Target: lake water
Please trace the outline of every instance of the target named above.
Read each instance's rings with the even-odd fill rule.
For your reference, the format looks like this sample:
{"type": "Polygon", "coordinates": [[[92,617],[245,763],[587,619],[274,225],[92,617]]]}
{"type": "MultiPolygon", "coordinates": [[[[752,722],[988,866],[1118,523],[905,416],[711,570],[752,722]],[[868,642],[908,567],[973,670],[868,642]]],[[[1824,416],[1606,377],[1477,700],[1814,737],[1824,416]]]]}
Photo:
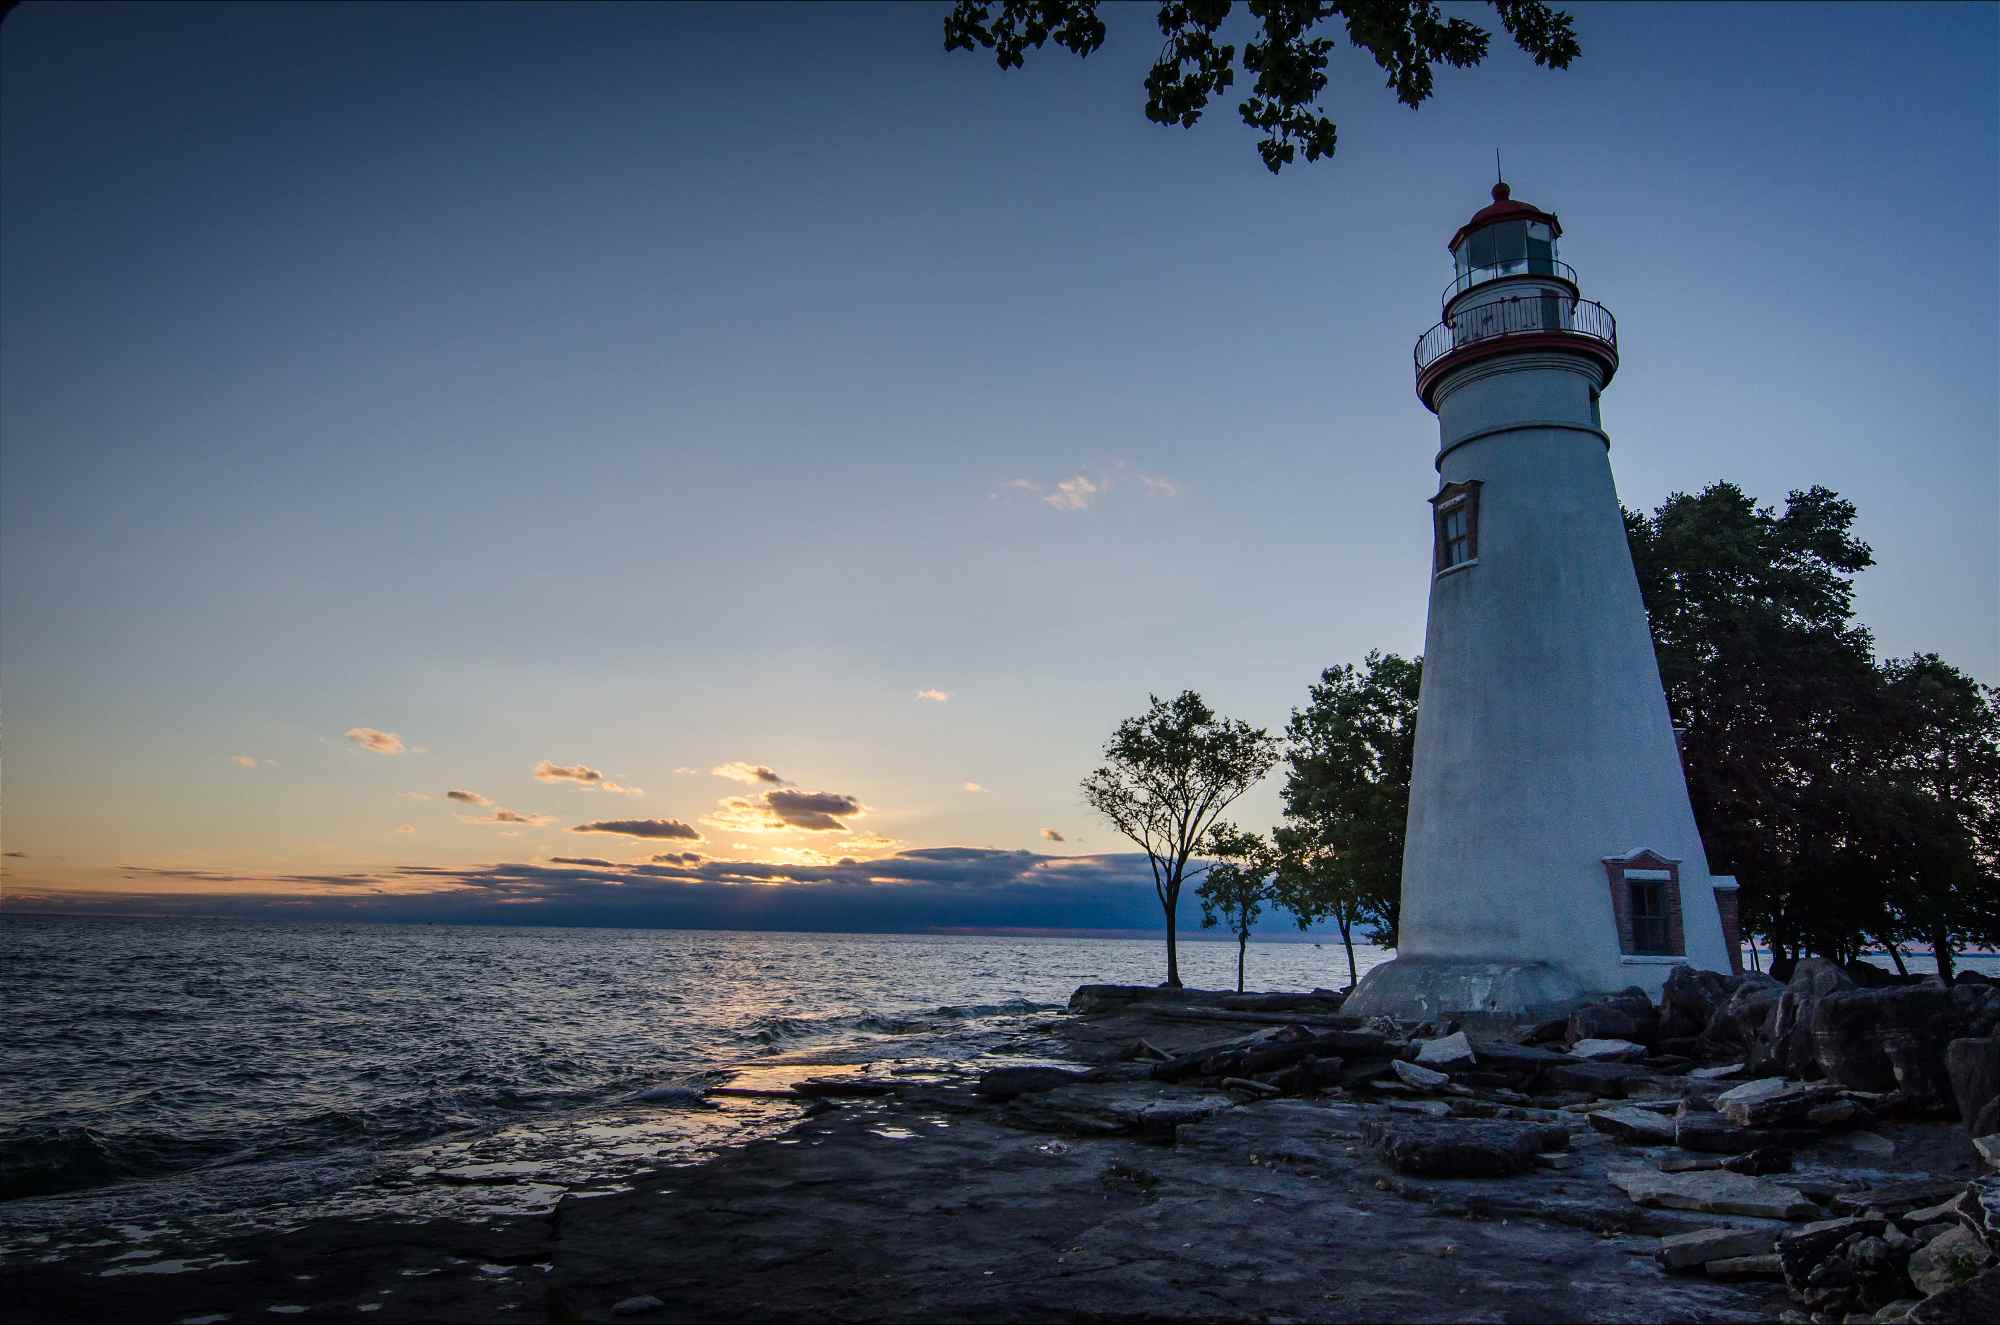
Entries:
{"type": "MultiPolygon", "coordinates": [[[[605,1191],[658,1164],[683,1162],[789,1125],[800,1105],[766,1100],[703,1101],[706,1085],[775,1086],[837,1066],[916,1076],[962,1071],[1005,1042],[1018,1049],[1082,982],[1155,984],[1164,972],[1160,940],[261,923],[186,919],[83,920],[10,917],[0,924],[4,1029],[0,1048],[0,1256],[55,1256],[90,1239],[187,1241],[318,1214],[414,1211],[464,1217],[546,1209],[564,1194],[605,1191]]],[[[1250,987],[1299,990],[1346,985],[1345,955],[1337,943],[1252,943],[1250,987]]],[[[1196,988],[1234,987],[1234,943],[1183,941],[1182,978],[1196,988]]],[[[1362,973],[1392,954],[1358,947],[1362,973]]]]}
{"type": "MultiPolygon", "coordinates": [[[[778,1085],[832,1062],[921,1075],[970,1061],[1048,1018],[1081,982],[1156,983],[1164,972],[1160,940],[252,923],[216,920],[80,920],[9,917],[0,927],[6,1027],[0,1053],[0,1252],[57,1254],[66,1242],[116,1228],[128,1235],[185,1237],[318,1213],[413,1209],[458,1215],[548,1208],[564,1191],[607,1191],[638,1170],[699,1155],[790,1124],[798,1106],[750,1100],[702,1108],[704,1084],[778,1085]]],[[[1337,944],[1261,943],[1248,954],[1252,988],[1344,987],[1346,958],[1337,944]]],[[[1183,980],[1196,987],[1234,987],[1234,943],[1182,942],[1183,980]]],[[[1362,970],[1389,955],[1359,949],[1362,970]]]]}

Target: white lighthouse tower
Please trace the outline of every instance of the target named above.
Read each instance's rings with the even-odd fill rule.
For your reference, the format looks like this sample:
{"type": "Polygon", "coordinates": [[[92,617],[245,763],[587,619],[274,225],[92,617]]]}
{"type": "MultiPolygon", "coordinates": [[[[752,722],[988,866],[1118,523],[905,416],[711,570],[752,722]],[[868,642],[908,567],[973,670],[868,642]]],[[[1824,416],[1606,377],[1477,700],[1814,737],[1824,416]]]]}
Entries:
{"type": "Polygon", "coordinates": [[[1443,295],[1442,319],[1415,344],[1416,392],[1440,420],[1428,623],[1404,861],[1398,958],[1370,972],[1347,1003],[1351,1013],[1424,1019],[1462,1010],[1531,1013],[1582,995],[1638,985],[1656,994],[1675,963],[1728,972],[1735,949],[1735,881],[1712,879],[1698,834],[1613,483],[1598,399],[1620,365],[1615,322],[1603,305],[1581,299],[1575,271],[1556,257],[1561,227],[1556,215],[1514,200],[1505,182],[1449,243],[1457,275],[1443,295]]]}

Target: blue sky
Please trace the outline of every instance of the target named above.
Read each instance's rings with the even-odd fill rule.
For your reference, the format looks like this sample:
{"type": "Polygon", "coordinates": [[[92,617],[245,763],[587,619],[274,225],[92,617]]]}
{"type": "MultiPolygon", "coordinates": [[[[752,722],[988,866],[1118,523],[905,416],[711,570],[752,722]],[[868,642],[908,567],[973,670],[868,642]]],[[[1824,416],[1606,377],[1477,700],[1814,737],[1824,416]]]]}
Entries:
{"type": "MultiPolygon", "coordinates": [[[[1622,498],[1637,507],[1726,477],[1767,502],[1817,482],[1852,498],[1877,557],[1856,598],[1885,655],[1925,650],[2000,682],[1996,12],[1991,6],[1572,6],[1585,55],[1566,73],[1537,69],[1501,36],[1483,67],[1439,73],[1437,99],[1412,113],[1343,45],[1325,102],[1342,135],[1334,160],[1269,176],[1228,103],[1190,132],[1145,122],[1141,79],[1159,44],[1146,6],[1107,9],[1110,39],[1088,62],[1051,49],[1015,73],[940,47],[943,7],[27,6],[8,17],[0,50],[0,596],[7,890],[351,895],[350,875],[388,891],[566,856],[649,864],[658,841],[566,830],[585,821],[663,818],[693,825],[710,865],[961,848],[1099,858],[1119,847],[1074,790],[1110,728],[1154,692],[1196,688],[1224,712],[1277,727],[1323,666],[1422,646],[1435,423],[1411,392],[1410,342],[1437,318],[1451,232],[1486,199],[1496,145],[1518,197],[1562,213],[1565,258],[1618,317],[1624,363],[1603,404],[1622,498]],[[835,833],[772,824],[761,785],[710,772],[740,761],[858,806],[835,833]],[[357,729],[397,733],[401,753],[364,749],[357,729]],[[544,760],[602,778],[536,777],[544,760]]],[[[1047,922],[1129,924],[1131,891],[1106,862],[1096,891],[1047,922]]],[[[940,874],[908,923],[970,915],[940,874]]],[[[1276,816],[1275,779],[1240,807],[1255,827],[1276,816]]]]}

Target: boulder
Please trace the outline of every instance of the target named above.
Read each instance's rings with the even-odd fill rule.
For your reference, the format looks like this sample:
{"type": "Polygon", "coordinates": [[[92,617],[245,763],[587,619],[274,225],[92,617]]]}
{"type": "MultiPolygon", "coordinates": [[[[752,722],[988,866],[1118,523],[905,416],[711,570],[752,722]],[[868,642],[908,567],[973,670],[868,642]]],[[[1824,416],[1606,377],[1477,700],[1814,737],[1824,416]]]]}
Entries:
{"type": "Polygon", "coordinates": [[[1585,1006],[1572,1013],[1565,1032],[1565,1041],[1571,1044],[1592,1039],[1614,1039],[1632,1041],[1648,1047],[1656,1044],[1660,1033],[1660,1017],[1649,996],[1637,987],[1626,990],[1606,1001],[1585,1006]]]}
{"type": "Polygon", "coordinates": [[[1712,1261],[1771,1253],[1775,1238],[1770,1229],[1729,1227],[1706,1229],[1664,1237],[1654,1256],[1666,1269],[1686,1269],[1699,1267],[1712,1261]]]}
{"type": "Polygon", "coordinates": [[[1889,1226],[1887,1219],[1876,1217],[1843,1217],[1815,1221],[1778,1237],[1775,1247],[1787,1286],[1794,1294],[1804,1297],[1813,1276],[1851,1239],[1868,1236],[1880,1236],[1889,1226]]]}
{"type": "Polygon", "coordinates": [[[1688,965],[1677,965],[1670,971],[1662,990],[1659,1012],[1660,1035],[1663,1040],[1699,1036],[1728,1001],[1735,980],[1720,972],[1700,970],[1688,965]]]}
{"type": "Polygon", "coordinates": [[[1767,1078],[1734,1088],[1717,1097],[1716,1105],[1719,1112],[1740,1127],[1768,1127],[1803,1121],[1813,1109],[1829,1103],[1840,1097],[1837,1088],[1819,1084],[1805,1084],[1774,1078],[1767,1078]]]}
{"type": "Polygon", "coordinates": [[[1766,974],[1752,974],[1737,978],[1725,1003],[1713,1013],[1700,1038],[1710,1053],[1718,1056],[1741,1054],[1757,1043],[1762,1029],[1782,995],[1784,986],[1766,974]]]}
{"type": "Polygon", "coordinates": [[[1364,1121],[1361,1135],[1398,1172],[1429,1177],[1495,1177],[1527,1172],[1536,1167],[1536,1156],[1542,1152],[1567,1150],[1569,1131],[1559,1126],[1491,1121],[1439,1120],[1399,1115],[1392,1118],[1364,1121]]]}
{"type": "Polygon", "coordinates": [[[1911,1255],[1908,1264],[1909,1279],[1921,1295],[1929,1297],[1970,1280],[1979,1272],[1996,1262],[1994,1255],[1972,1231],[1963,1227],[1954,1227],[1920,1247],[1911,1255]]]}
{"type": "Polygon", "coordinates": [[[2000,1171],[2000,1132],[1973,1138],[1974,1149],[1989,1168],[2000,1171]]]}
{"type": "Polygon", "coordinates": [[[1837,965],[1824,959],[1808,958],[1798,963],[1795,972],[1760,1029],[1750,1055],[1750,1069],[1760,1073],[1772,1072],[1814,1080],[1821,1075],[1811,1030],[1819,1002],[1831,994],[1854,989],[1853,980],[1837,965]]]}
{"type": "Polygon", "coordinates": [[[1925,1299],[1912,1308],[1904,1319],[1910,1325],[1989,1325],[2000,1318],[2000,1268],[1989,1268],[1976,1275],[1968,1282],[1925,1299]]]}
{"type": "Polygon", "coordinates": [[[1592,1039],[1578,1040],[1568,1051],[1573,1059],[1602,1062],[1636,1062],[1645,1060],[1649,1053],[1644,1045],[1625,1039],[1592,1039]]]}
{"type": "Polygon", "coordinates": [[[2000,1130],[2000,1119],[1988,1120],[1986,1114],[2000,1104],[2000,1038],[1962,1038],[1949,1041],[1946,1048],[1946,1071],[1956,1108],[1970,1135],[1976,1138],[2000,1130]]]}
{"type": "Polygon", "coordinates": [[[1439,1070],[1474,1067],[1479,1063],[1469,1040],[1463,1030],[1450,1035],[1423,1041],[1415,1060],[1420,1065],[1439,1070]]]}
{"type": "Polygon", "coordinates": [[[1672,1145],[1675,1139],[1676,1125],[1672,1119],[1652,1111],[1630,1106],[1596,1109],[1587,1116],[1593,1130],[1610,1135],[1619,1140],[1644,1145],[1672,1145]]]}
{"type": "Polygon", "coordinates": [[[1079,1082],[1087,1075],[1084,1071],[1048,1066],[1007,1066],[986,1071],[974,1087],[975,1093],[994,1100],[1009,1100],[1025,1094],[1036,1093],[1079,1082]]]}
{"type": "Polygon", "coordinates": [[[1951,994],[1935,984],[1912,987],[1838,991],[1819,998],[1812,1017],[1811,1035],[1816,1062],[1827,1078],[1851,1088],[1883,1092],[1900,1089],[1915,1102],[1942,1101],[1951,1090],[1943,1056],[1954,1020],[1951,994]]]}
{"type": "Polygon", "coordinates": [[[1821,1261],[1807,1270],[1800,1284],[1788,1270],[1786,1281],[1808,1310],[1816,1314],[1850,1318],[1859,1313],[1870,1313],[1904,1296],[1909,1286],[1904,1267],[1910,1255],[1911,1240],[1888,1228],[1884,1234],[1857,1231],[1850,1234],[1821,1261]]]}
{"type": "Polygon", "coordinates": [[[1794,1188],[1719,1170],[1667,1173],[1646,1169],[1612,1171],[1606,1176],[1639,1205],[1714,1213],[1793,1220],[1811,1219],[1822,1212],[1794,1188]]]}

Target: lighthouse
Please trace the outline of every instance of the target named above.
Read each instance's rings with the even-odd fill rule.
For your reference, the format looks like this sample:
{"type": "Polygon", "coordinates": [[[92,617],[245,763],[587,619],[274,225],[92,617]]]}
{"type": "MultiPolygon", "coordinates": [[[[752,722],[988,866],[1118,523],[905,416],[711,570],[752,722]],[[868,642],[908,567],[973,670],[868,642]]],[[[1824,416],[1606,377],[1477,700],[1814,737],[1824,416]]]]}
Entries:
{"type": "Polygon", "coordinates": [[[1456,275],[1443,294],[1441,320],[1415,343],[1416,394],[1438,418],[1437,491],[1429,498],[1429,605],[1395,959],[1371,971],[1347,1002],[1351,1013],[1424,1019],[1466,1011],[1537,1014],[1589,994],[1638,986],[1656,996],[1673,965],[1735,970],[1735,881],[1709,875],[1615,491],[1600,401],[1621,363],[1616,321],[1603,305],[1583,298],[1576,272],[1557,255],[1563,228],[1555,214],[1513,199],[1506,183],[1449,240],[1456,275]]]}

